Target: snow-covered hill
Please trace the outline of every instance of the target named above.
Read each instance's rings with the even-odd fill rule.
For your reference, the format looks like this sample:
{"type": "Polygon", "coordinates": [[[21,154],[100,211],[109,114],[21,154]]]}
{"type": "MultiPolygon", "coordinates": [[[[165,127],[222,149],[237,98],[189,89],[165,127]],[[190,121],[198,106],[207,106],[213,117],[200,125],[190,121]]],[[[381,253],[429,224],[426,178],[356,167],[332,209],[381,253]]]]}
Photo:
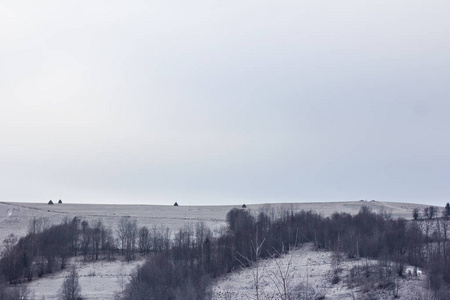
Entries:
{"type": "MultiPolygon", "coordinates": [[[[138,205],[77,204],[68,203],[48,205],[47,203],[24,203],[0,202],[0,242],[11,232],[20,237],[26,234],[29,222],[33,218],[45,218],[51,224],[59,224],[65,219],[71,219],[76,216],[89,221],[100,219],[106,225],[114,229],[121,217],[129,217],[137,220],[139,226],[146,226],[150,228],[154,225],[168,227],[173,230],[180,228],[187,224],[193,224],[202,220],[210,229],[216,230],[224,226],[227,212],[236,206],[240,209],[241,205],[217,206],[186,206],[138,205]]],[[[375,212],[382,210],[391,213],[394,218],[399,217],[410,219],[412,215],[412,210],[416,207],[422,208],[428,205],[403,203],[368,201],[351,201],[345,202],[301,203],[275,204],[259,204],[247,205],[247,209],[257,212],[261,210],[276,215],[287,210],[312,210],[327,216],[335,212],[344,212],[356,214],[363,205],[370,207],[375,212]]]]}
{"type": "MultiPolygon", "coordinates": [[[[78,216],[89,221],[100,219],[106,227],[110,227],[114,231],[121,217],[128,217],[137,220],[138,226],[157,227],[161,226],[170,228],[173,232],[179,228],[201,221],[214,231],[226,227],[226,213],[233,208],[242,206],[181,206],[127,205],[71,204],[66,203],[50,205],[43,203],[0,203],[0,240],[12,233],[19,237],[23,236],[27,233],[29,221],[33,218],[44,218],[50,224],[58,224],[65,220],[78,216]]],[[[93,263],[85,263],[81,257],[70,260],[70,264],[75,264],[79,270],[83,296],[87,299],[112,299],[115,292],[120,292],[123,282],[127,281],[131,272],[143,259],[134,262],[130,264],[123,263],[120,259],[114,262],[101,261],[93,263]]],[[[427,205],[368,201],[355,201],[349,202],[270,204],[247,205],[247,209],[256,212],[263,211],[276,217],[286,211],[314,210],[321,213],[325,216],[330,215],[334,212],[347,212],[355,215],[363,205],[370,207],[374,211],[383,211],[389,213],[394,217],[411,218],[413,209],[417,206],[420,210],[427,205]]],[[[352,293],[345,288],[343,283],[331,286],[329,278],[330,277],[331,253],[311,251],[307,246],[292,253],[292,274],[295,274],[296,282],[301,282],[305,281],[319,291],[326,291],[328,299],[345,299],[352,293]],[[335,298],[331,295],[340,296],[335,298]]],[[[214,299],[247,299],[252,293],[252,269],[247,269],[219,278],[213,285],[214,299]]],[[[33,281],[27,285],[34,299],[55,299],[67,271],[62,271],[33,281]]],[[[263,262],[266,273],[270,274],[277,271],[277,264],[271,260],[263,262]]],[[[274,293],[276,288],[270,278],[266,277],[262,287],[268,293],[274,293]]],[[[405,282],[401,286],[407,291],[409,285],[405,282]]],[[[418,286],[420,279],[416,279],[412,286],[418,286]]],[[[287,256],[278,261],[285,264],[287,256]]],[[[352,265],[344,262],[344,267],[352,265]]]]}
{"type": "MultiPolygon", "coordinates": [[[[287,290],[290,291],[293,299],[335,299],[344,300],[365,299],[365,294],[371,293],[374,299],[393,299],[393,290],[388,288],[376,288],[380,281],[377,272],[379,268],[378,261],[363,259],[347,259],[344,255],[340,257],[341,261],[337,264],[331,251],[316,251],[311,243],[292,251],[288,254],[276,259],[262,260],[258,263],[258,277],[256,271],[257,267],[247,268],[219,277],[213,284],[213,300],[235,299],[237,300],[256,299],[256,278],[258,278],[259,299],[282,299],[284,285],[282,276],[284,277],[287,290]],[[373,281],[364,278],[370,286],[360,286],[349,282],[351,270],[359,269],[363,271],[366,266],[371,266],[373,273],[373,281]],[[338,280],[332,282],[336,272],[338,280]]],[[[426,275],[416,276],[412,274],[401,278],[397,277],[398,295],[401,299],[413,299],[426,293],[426,275]]],[[[362,276],[366,277],[365,272],[362,276]]]]}

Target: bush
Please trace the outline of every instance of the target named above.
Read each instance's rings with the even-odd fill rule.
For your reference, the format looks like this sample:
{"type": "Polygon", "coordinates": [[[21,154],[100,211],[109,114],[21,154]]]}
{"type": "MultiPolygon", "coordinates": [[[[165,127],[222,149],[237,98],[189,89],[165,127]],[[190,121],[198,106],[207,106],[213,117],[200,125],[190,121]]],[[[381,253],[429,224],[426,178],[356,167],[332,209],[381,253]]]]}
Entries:
{"type": "Polygon", "coordinates": [[[331,282],[333,283],[331,284],[336,284],[340,282],[340,278],[339,278],[338,274],[335,274],[333,277],[331,282]]]}

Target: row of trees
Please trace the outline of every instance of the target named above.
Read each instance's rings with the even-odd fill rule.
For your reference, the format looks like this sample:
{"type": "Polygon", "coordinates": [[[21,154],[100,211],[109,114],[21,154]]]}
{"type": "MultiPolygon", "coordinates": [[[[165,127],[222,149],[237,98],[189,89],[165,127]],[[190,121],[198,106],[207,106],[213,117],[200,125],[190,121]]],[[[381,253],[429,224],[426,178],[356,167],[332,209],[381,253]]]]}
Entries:
{"type": "Polygon", "coordinates": [[[177,296],[166,294],[170,291],[190,296],[182,299],[200,299],[209,295],[207,285],[209,278],[246,266],[251,265],[261,258],[272,258],[284,253],[304,242],[313,242],[316,247],[345,254],[351,258],[364,257],[397,262],[397,275],[404,276],[404,265],[408,264],[425,269],[429,275],[429,287],[436,292],[436,299],[447,299],[450,282],[450,255],[448,247],[450,216],[445,214],[441,217],[430,218],[435,224],[427,230],[425,221],[409,221],[402,219],[393,219],[388,212],[373,213],[368,207],[362,207],[359,214],[335,213],[328,218],[312,211],[286,211],[276,220],[263,211],[256,215],[245,209],[232,209],[227,215],[228,231],[214,238],[207,229],[201,230],[189,228],[182,229],[176,234],[170,250],[162,252],[161,256],[149,260],[133,277],[124,295],[124,299],[171,299],[177,296]],[[195,270],[195,275],[191,274],[189,270],[195,270]],[[198,238],[205,232],[204,239],[198,238]],[[199,285],[191,284],[199,281],[199,285]],[[169,280],[163,282],[161,278],[169,280]]]}
{"type": "Polygon", "coordinates": [[[188,295],[183,299],[200,299],[208,296],[208,285],[209,279],[244,266],[249,266],[261,258],[272,258],[284,253],[304,242],[313,242],[316,247],[345,254],[349,257],[366,257],[406,263],[429,270],[431,288],[436,291],[446,289],[450,283],[450,254],[448,240],[450,225],[450,216],[445,209],[442,217],[422,218],[415,220],[393,219],[388,212],[373,213],[368,207],[362,207],[359,214],[335,213],[328,218],[312,211],[300,211],[286,210],[276,218],[269,211],[262,211],[255,215],[246,209],[232,209],[226,216],[228,228],[217,237],[202,223],[186,226],[171,234],[170,229],[139,227],[136,221],[129,218],[122,218],[115,231],[105,227],[100,220],[89,222],[76,218],[52,227],[45,226],[45,221],[33,219],[30,223],[28,235],[18,240],[12,235],[5,239],[3,256],[0,262],[0,272],[11,283],[32,278],[64,268],[70,256],[82,254],[86,259],[96,260],[102,257],[113,259],[119,252],[129,261],[135,258],[137,253],[150,254],[150,259],[134,275],[124,294],[124,299],[172,299],[180,295],[188,295]]]}
{"type": "Polygon", "coordinates": [[[0,275],[11,283],[20,282],[26,280],[31,281],[33,277],[56,271],[66,267],[68,258],[72,256],[83,255],[86,260],[97,260],[101,258],[114,259],[117,254],[123,255],[127,261],[134,260],[138,249],[143,253],[155,253],[170,249],[170,229],[153,227],[150,231],[147,227],[138,228],[137,221],[125,217],[120,220],[115,231],[105,226],[100,219],[90,223],[75,216],[72,220],[68,220],[59,225],[49,226],[45,219],[31,219],[27,235],[19,239],[12,234],[3,241],[2,257],[0,261],[0,275]]]}
{"type": "MultiPolygon", "coordinates": [[[[427,206],[429,207],[424,207],[422,212],[419,208],[414,208],[413,211],[413,217],[415,221],[420,220],[427,219],[429,220],[440,217],[439,208],[434,206],[427,206]]],[[[450,203],[447,203],[443,211],[442,212],[442,216],[445,217],[450,217],[450,203]]]]}

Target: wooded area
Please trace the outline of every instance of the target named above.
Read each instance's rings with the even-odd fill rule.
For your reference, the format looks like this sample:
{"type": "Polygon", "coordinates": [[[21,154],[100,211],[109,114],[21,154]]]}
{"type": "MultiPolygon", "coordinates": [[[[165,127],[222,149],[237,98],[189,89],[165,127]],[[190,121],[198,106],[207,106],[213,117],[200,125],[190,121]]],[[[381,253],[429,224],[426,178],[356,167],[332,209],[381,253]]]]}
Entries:
{"type": "MultiPolygon", "coordinates": [[[[30,221],[27,236],[17,239],[13,234],[3,241],[4,250],[0,262],[1,282],[19,283],[66,268],[68,259],[72,256],[82,255],[86,260],[115,259],[121,254],[127,262],[135,259],[138,254],[147,256],[148,260],[133,276],[122,296],[123,299],[208,299],[208,287],[211,279],[242,267],[250,266],[259,259],[274,258],[284,254],[306,242],[313,243],[317,249],[322,249],[345,255],[350,258],[364,257],[394,262],[396,267],[395,271],[398,276],[405,276],[405,266],[409,265],[426,270],[430,288],[438,299],[448,299],[450,283],[450,254],[448,240],[450,221],[449,204],[440,216],[437,208],[429,207],[422,212],[414,210],[411,214],[413,220],[393,219],[387,211],[375,213],[363,205],[358,214],[335,213],[328,218],[312,211],[298,211],[286,210],[277,218],[269,211],[261,211],[255,215],[247,209],[233,209],[226,215],[227,229],[219,234],[215,234],[203,223],[187,226],[172,233],[169,229],[161,227],[139,227],[136,221],[130,218],[122,218],[115,229],[105,228],[101,221],[88,222],[77,217],[55,226],[46,226],[44,221],[36,218],[30,221]]],[[[6,297],[2,288],[0,299],[11,299],[6,297]]]]}

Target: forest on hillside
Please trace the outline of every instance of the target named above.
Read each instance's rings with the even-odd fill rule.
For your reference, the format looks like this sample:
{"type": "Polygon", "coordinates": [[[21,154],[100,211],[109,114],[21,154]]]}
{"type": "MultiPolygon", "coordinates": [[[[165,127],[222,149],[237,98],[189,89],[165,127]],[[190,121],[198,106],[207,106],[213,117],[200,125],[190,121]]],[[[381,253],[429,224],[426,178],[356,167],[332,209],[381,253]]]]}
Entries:
{"type": "MultiPolygon", "coordinates": [[[[39,219],[30,220],[27,236],[17,239],[13,234],[3,241],[3,250],[0,262],[0,299],[15,299],[17,295],[9,287],[68,267],[69,257],[83,256],[86,261],[113,260],[121,257],[127,261],[135,260],[137,256],[146,256],[148,261],[134,273],[120,299],[209,299],[211,280],[223,274],[254,265],[258,260],[274,258],[286,254],[305,243],[313,243],[316,249],[343,254],[350,258],[370,258],[393,262],[394,268],[386,279],[386,286],[393,286],[395,276],[404,276],[407,264],[427,271],[429,286],[435,299],[450,299],[450,248],[448,244],[450,221],[450,208],[448,203],[443,211],[431,206],[421,211],[417,210],[411,211],[412,220],[395,219],[386,211],[374,212],[364,205],[356,216],[346,213],[335,213],[327,218],[315,212],[286,210],[277,218],[269,210],[254,214],[248,209],[232,209],[226,214],[227,229],[219,233],[214,233],[201,222],[172,232],[168,228],[139,226],[132,218],[122,218],[115,228],[106,228],[100,220],[89,223],[77,217],[54,226],[47,226],[39,219]]],[[[280,299],[302,299],[291,291],[280,293],[280,299]]],[[[72,298],[62,297],[62,299],[81,299],[82,295],[72,294],[72,298]]]]}

